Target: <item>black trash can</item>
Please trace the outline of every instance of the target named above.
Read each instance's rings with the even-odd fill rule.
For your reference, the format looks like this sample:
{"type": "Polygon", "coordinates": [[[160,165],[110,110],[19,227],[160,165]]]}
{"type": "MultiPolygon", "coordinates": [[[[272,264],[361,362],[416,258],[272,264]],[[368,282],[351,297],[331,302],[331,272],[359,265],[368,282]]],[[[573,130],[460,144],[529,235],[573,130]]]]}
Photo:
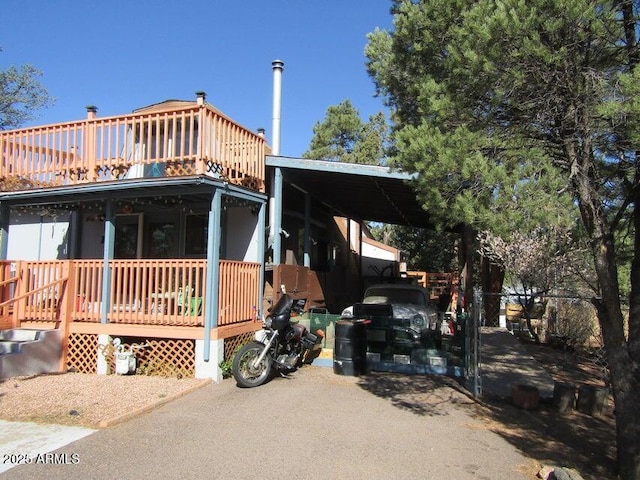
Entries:
{"type": "Polygon", "coordinates": [[[333,367],[335,374],[352,376],[365,375],[366,369],[367,334],[365,321],[338,320],[335,324],[335,334],[334,357],[333,367]]]}

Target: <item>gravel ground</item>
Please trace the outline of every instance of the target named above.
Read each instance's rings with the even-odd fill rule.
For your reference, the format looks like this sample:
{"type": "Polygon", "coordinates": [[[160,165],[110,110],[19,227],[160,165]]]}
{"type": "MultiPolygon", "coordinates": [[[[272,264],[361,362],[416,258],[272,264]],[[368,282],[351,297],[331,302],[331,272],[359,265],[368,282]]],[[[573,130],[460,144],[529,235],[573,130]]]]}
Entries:
{"type": "Polygon", "coordinates": [[[110,424],[139,410],[154,407],[211,381],[200,379],[184,379],[137,375],[130,376],[112,375],[107,376],[75,373],[12,378],[0,382],[0,419],[14,421],[30,421],[96,428],[110,424]]]}

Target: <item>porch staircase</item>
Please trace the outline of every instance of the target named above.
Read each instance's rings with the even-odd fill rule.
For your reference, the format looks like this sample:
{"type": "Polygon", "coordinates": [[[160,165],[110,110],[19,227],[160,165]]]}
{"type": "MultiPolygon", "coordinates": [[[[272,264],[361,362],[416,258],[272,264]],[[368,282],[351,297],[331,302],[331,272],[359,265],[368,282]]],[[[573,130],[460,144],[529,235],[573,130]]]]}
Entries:
{"type": "Polygon", "coordinates": [[[0,331],[0,380],[18,376],[25,376],[58,372],[62,346],[62,336],[59,330],[11,329],[0,331]]]}

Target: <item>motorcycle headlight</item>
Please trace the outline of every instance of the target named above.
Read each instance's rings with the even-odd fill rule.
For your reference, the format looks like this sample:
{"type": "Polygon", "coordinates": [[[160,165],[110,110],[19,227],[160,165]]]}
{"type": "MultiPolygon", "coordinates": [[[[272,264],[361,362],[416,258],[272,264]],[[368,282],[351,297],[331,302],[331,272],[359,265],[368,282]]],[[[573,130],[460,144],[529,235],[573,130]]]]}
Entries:
{"type": "Polygon", "coordinates": [[[271,316],[267,316],[263,323],[266,328],[271,328],[273,323],[273,320],[271,316]]]}

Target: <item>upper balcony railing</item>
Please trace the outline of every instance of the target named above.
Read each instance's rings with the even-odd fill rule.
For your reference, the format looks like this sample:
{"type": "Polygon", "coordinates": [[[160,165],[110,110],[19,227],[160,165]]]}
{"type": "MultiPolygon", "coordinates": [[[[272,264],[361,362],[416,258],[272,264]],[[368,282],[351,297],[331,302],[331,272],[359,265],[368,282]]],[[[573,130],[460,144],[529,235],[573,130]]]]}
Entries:
{"type": "Polygon", "coordinates": [[[88,107],[88,119],[79,121],[0,132],[0,179],[21,179],[39,186],[56,186],[92,182],[136,178],[178,176],[201,174],[223,178],[231,183],[264,192],[265,160],[265,139],[235,123],[207,104],[200,102],[171,102],[127,115],[100,118],[95,115],[95,108],[88,107]]]}

